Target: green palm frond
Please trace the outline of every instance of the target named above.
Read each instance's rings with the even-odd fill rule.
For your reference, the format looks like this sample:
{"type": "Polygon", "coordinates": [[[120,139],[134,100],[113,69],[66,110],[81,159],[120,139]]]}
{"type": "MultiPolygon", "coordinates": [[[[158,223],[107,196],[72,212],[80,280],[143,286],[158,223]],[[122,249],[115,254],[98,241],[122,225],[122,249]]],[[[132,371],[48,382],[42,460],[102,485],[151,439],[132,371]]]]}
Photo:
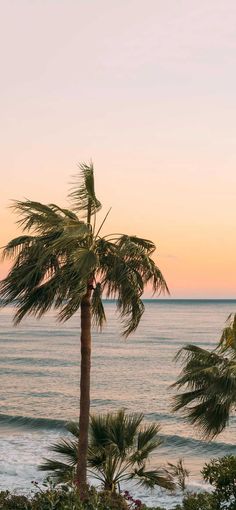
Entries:
{"type": "Polygon", "coordinates": [[[12,207],[15,212],[19,214],[20,218],[17,223],[23,228],[23,231],[29,231],[33,229],[35,233],[41,234],[43,232],[47,232],[53,229],[59,229],[63,221],[63,216],[57,212],[54,208],[50,207],[50,205],[46,205],[41,203],[29,200],[24,201],[14,201],[12,207]]]}
{"type": "Polygon", "coordinates": [[[120,455],[124,455],[133,444],[138,430],[143,419],[143,413],[131,413],[127,414],[122,408],[121,410],[108,416],[108,420],[109,438],[111,443],[116,446],[120,455]]]}
{"type": "Polygon", "coordinates": [[[77,422],[71,421],[66,424],[66,430],[73,436],[78,439],[79,437],[79,424],[77,422]]]}
{"type": "Polygon", "coordinates": [[[133,479],[138,482],[136,483],[148,489],[152,489],[156,486],[158,486],[171,491],[175,489],[175,484],[172,477],[167,470],[163,469],[152,470],[148,470],[144,466],[134,470],[130,475],[129,479],[133,479]]]}
{"type": "Polygon", "coordinates": [[[18,237],[13,239],[4,247],[2,255],[4,260],[6,258],[10,259],[14,258],[19,255],[22,249],[24,249],[28,248],[33,244],[35,240],[35,236],[24,235],[22,235],[18,237]]]}
{"type": "Polygon", "coordinates": [[[96,283],[96,285],[93,292],[91,302],[92,315],[94,320],[95,325],[97,325],[99,329],[102,329],[102,327],[106,321],[106,318],[104,309],[102,301],[102,288],[100,283],[96,283]]]}
{"type": "MultiPolygon", "coordinates": [[[[56,204],[50,204],[49,206],[51,210],[57,213],[62,213],[63,217],[71,220],[77,222],[79,221],[77,215],[72,211],[68,209],[64,208],[62,208],[56,204]]],[[[82,223],[81,221],[80,223],[82,223]]]]}
{"type": "Polygon", "coordinates": [[[177,484],[178,486],[181,490],[183,493],[186,489],[186,480],[189,476],[190,475],[190,471],[185,467],[184,462],[182,458],[178,459],[178,460],[176,464],[175,464],[168,462],[168,469],[169,473],[173,476],[174,479],[177,479],[177,484]]]}
{"type": "Polygon", "coordinates": [[[145,239],[143,247],[140,238],[136,244],[135,237],[121,236],[122,237],[112,242],[101,239],[97,241],[97,251],[99,255],[101,280],[104,289],[108,298],[117,298],[118,309],[124,325],[124,335],[127,336],[137,328],[144,311],[144,306],[141,298],[146,284],[152,284],[154,292],[169,292],[166,283],[160,271],[155,265],[147,253],[147,249],[151,250],[154,245],[145,239]]]}
{"type": "Polygon", "coordinates": [[[61,308],[61,300],[59,300],[60,311],[58,317],[58,318],[60,322],[64,322],[71,318],[80,308],[83,297],[86,295],[87,289],[87,283],[86,281],[82,282],[80,280],[77,282],[71,284],[70,288],[73,287],[73,293],[70,295],[69,291],[66,303],[61,308]]]}
{"type": "Polygon", "coordinates": [[[90,429],[89,433],[90,441],[90,446],[94,447],[95,448],[99,447],[103,447],[107,445],[109,440],[108,437],[108,432],[106,424],[107,422],[106,415],[100,414],[98,415],[91,415],[90,420],[90,429]]]}
{"type": "Polygon", "coordinates": [[[154,243],[152,241],[134,236],[130,236],[124,235],[120,237],[120,245],[127,245],[131,247],[133,246],[138,248],[138,253],[142,252],[142,251],[147,254],[150,255],[154,252],[156,248],[154,243]]]}
{"type": "Polygon", "coordinates": [[[85,215],[89,224],[91,220],[91,216],[97,212],[101,209],[101,204],[97,198],[96,198],[94,182],[94,173],[93,164],[88,165],[84,163],[79,165],[81,173],[76,178],[73,188],[69,196],[74,206],[74,211],[78,212],[82,211],[85,215]]]}
{"type": "Polygon", "coordinates": [[[57,483],[61,483],[70,482],[74,480],[75,472],[75,466],[69,465],[68,463],[64,463],[56,460],[53,460],[45,458],[43,463],[37,467],[41,471],[46,471],[50,472],[50,476],[54,478],[55,479],[57,483]]]}
{"type": "Polygon", "coordinates": [[[50,446],[49,450],[54,452],[62,456],[66,461],[70,465],[75,466],[78,460],[77,446],[78,444],[77,440],[67,439],[64,438],[59,440],[55,443],[50,446]]]}
{"type": "Polygon", "coordinates": [[[181,411],[182,415],[192,424],[197,426],[202,432],[205,437],[212,438],[219,434],[227,425],[229,421],[230,412],[234,410],[236,406],[236,363],[234,351],[231,356],[226,357],[225,352],[220,349],[213,351],[202,349],[196,346],[190,345],[181,350],[178,355],[183,361],[183,368],[179,378],[173,386],[186,389],[183,393],[177,394],[174,398],[173,411],[181,411]]]}
{"type": "MultiPolygon", "coordinates": [[[[159,430],[159,426],[155,424],[147,425],[142,428],[143,415],[134,413],[128,414],[123,410],[113,413],[94,415],[90,417],[88,458],[87,460],[89,470],[93,476],[99,480],[105,490],[116,490],[121,481],[132,479],[150,488],[158,485],[168,489],[173,487],[173,482],[171,477],[165,469],[160,468],[156,470],[148,470],[145,463],[149,460],[150,455],[154,452],[161,442],[158,436],[159,430]]],[[[72,434],[72,438],[61,439],[50,447],[50,451],[53,451],[59,458],[51,461],[47,459],[40,467],[41,470],[55,471],[55,475],[58,480],[66,480],[69,476],[74,476],[74,472],[72,468],[76,465],[78,453],[77,446],[79,430],[75,422],[67,423],[67,429],[72,434]],[[65,467],[68,466],[68,473],[65,467]]]]}
{"type": "Polygon", "coordinates": [[[145,461],[162,443],[162,441],[158,435],[160,430],[159,425],[152,424],[145,427],[137,433],[137,449],[132,456],[132,460],[135,460],[139,465],[145,461]]]}
{"type": "Polygon", "coordinates": [[[236,314],[230,314],[226,322],[226,327],[224,328],[220,339],[219,346],[218,346],[220,350],[225,351],[232,349],[235,353],[236,355],[236,314]]]}

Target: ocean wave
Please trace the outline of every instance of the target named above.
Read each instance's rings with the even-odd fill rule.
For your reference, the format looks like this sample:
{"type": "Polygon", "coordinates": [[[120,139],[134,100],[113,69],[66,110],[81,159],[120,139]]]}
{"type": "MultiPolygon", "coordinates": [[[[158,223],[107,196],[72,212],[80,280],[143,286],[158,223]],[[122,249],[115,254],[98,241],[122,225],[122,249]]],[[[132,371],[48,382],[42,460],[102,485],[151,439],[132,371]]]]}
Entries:
{"type": "MultiPolygon", "coordinates": [[[[75,361],[68,360],[56,358],[40,358],[35,356],[33,357],[16,357],[6,356],[1,358],[0,359],[0,364],[4,365],[8,365],[25,366],[29,365],[32,366],[47,367],[51,368],[58,367],[77,366],[79,364],[75,361]]],[[[13,367],[14,370],[14,366],[13,367]]]]}
{"type": "Polygon", "coordinates": [[[236,445],[224,442],[212,441],[207,441],[190,437],[183,436],[177,435],[165,435],[160,434],[160,437],[163,441],[164,446],[168,448],[181,448],[181,452],[184,454],[189,453],[200,454],[212,454],[216,455],[225,454],[223,455],[229,454],[236,455],[236,445]]]}
{"type": "MultiPolygon", "coordinates": [[[[171,449],[180,447],[183,454],[191,452],[202,454],[207,453],[217,455],[222,453],[225,454],[232,454],[236,455],[236,445],[224,442],[214,441],[207,441],[179,435],[174,435],[160,434],[160,438],[162,439],[164,448],[171,449]]],[[[0,414],[0,427],[26,428],[32,430],[40,429],[65,431],[68,420],[22,416],[17,416],[4,414],[0,414]]]]}
{"type": "Polygon", "coordinates": [[[17,416],[4,414],[0,414],[0,427],[6,427],[6,426],[18,428],[25,428],[33,430],[37,429],[64,430],[68,421],[59,419],[41,418],[22,416],[17,416]]]}

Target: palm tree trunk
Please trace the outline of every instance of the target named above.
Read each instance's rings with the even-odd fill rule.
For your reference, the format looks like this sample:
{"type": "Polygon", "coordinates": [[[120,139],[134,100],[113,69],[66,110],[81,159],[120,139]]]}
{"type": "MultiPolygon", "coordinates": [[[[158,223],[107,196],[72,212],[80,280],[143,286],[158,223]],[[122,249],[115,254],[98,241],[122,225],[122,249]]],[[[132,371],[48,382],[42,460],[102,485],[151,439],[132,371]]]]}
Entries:
{"type": "Polygon", "coordinates": [[[87,492],[87,462],[88,440],[89,421],[90,403],[90,377],[91,355],[91,286],[88,286],[88,290],[81,303],[81,360],[80,383],[80,407],[79,428],[78,461],[76,475],[76,484],[78,485],[81,499],[85,499],[87,492]]]}

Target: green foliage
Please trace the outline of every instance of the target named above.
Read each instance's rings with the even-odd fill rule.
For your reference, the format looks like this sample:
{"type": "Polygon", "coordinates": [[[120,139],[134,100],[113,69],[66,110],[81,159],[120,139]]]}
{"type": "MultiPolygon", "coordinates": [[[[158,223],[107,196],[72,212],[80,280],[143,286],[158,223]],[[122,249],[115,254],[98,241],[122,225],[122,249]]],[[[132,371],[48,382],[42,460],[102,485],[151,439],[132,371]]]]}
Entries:
{"type": "Polygon", "coordinates": [[[127,504],[124,498],[120,495],[107,492],[98,492],[93,488],[89,488],[87,499],[82,503],[80,499],[78,491],[75,487],[68,487],[66,486],[58,487],[51,483],[48,483],[44,489],[45,490],[39,489],[34,496],[29,497],[11,494],[7,491],[0,493],[0,510],[128,510],[127,504]]]}
{"type": "Polygon", "coordinates": [[[208,463],[204,467],[202,471],[203,476],[204,480],[210,483],[214,488],[214,494],[217,500],[220,504],[220,508],[223,509],[235,510],[236,508],[236,457],[232,455],[228,455],[218,459],[213,459],[208,463]]]}
{"type": "Polygon", "coordinates": [[[190,472],[185,468],[183,459],[180,458],[177,462],[176,464],[170,463],[168,461],[168,469],[172,476],[176,479],[177,479],[177,485],[183,493],[186,489],[186,480],[189,476],[190,472]]]}
{"type": "Polygon", "coordinates": [[[101,204],[97,198],[95,193],[94,178],[94,171],[92,161],[89,166],[83,162],[80,166],[81,175],[76,176],[73,188],[69,196],[72,200],[74,206],[74,210],[77,212],[81,211],[85,213],[85,217],[87,218],[87,222],[90,223],[91,216],[97,212],[101,209],[101,204]]]}
{"type": "Polygon", "coordinates": [[[236,352],[236,314],[230,314],[226,322],[226,325],[222,333],[219,344],[221,350],[226,351],[230,349],[231,349],[236,352]]]}
{"type": "Polygon", "coordinates": [[[216,503],[213,495],[205,492],[206,493],[190,493],[185,496],[181,505],[177,505],[174,510],[217,510],[218,508],[216,505],[216,503]]]}
{"type": "Polygon", "coordinates": [[[213,459],[203,467],[202,473],[204,480],[210,484],[214,489],[212,493],[189,493],[185,496],[181,505],[177,505],[176,510],[236,510],[236,487],[235,483],[236,477],[236,457],[231,455],[229,456],[225,456],[221,458],[213,459]]]}
{"type": "Polygon", "coordinates": [[[183,359],[183,368],[179,378],[175,384],[179,388],[185,387],[185,391],[177,395],[174,400],[174,411],[181,411],[184,417],[192,424],[197,426],[202,431],[204,436],[212,438],[221,432],[228,424],[230,412],[236,407],[236,352],[235,348],[236,324],[236,314],[233,319],[229,319],[226,327],[223,331],[220,341],[217,347],[214,351],[209,351],[193,345],[188,345],[179,352],[177,356],[183,359]]]}
{"type": "Polygon", "coordinates": [[[12,494],[8,491],[1,491],[0,494],[0,510],[31,510],[32,508],[31,502],[29,500],[26,496],[12,494]]]}
{"type": "MultiPolygon", "coordinates": [[[[116,491],[123,480],[134,480],[141,485],[151,488],[157,485],[170,490],[174,488],[173,480],[169,473],[164,468],[148,469],[148,461],[150,456],[161,443],[159,436],[159,426],[154,424],[142,426],[143,414],[128,414],[122,410],[116,413],[91,416],[89,431],[88,468],[94,477],[98,479],[104,489],[111,491],[116,491]]],[[[40,466],[40,470],[49,471],[59,483],[74,479],[75,467],[78,461],[77,450],[79,431],[78,426],[72,422],[67,427],[73,437],[61,439],[50,447],[50,450],[56,453],[59,458],[53,459],[48,459],[40,466]]]]}
{"type": "Polygon", "coordinates": [[[72,211],[53,204],[46,205],[30,200],[14,202],[13,208],[20,218],[18,222],[23,230],[23,234],[9,242],[4,250],[4,256],[13,259],[13,265],[7,276],[0,284],[0,297],[5,304],[14,302],[16,307],[15,323],[19,323],[28,314],[40,317],[51,308],[58,310],[58,320],[66,321],[80,308],[82,300],[89,288],[91,295],[91,310],[95,324],[101,328],[105,320],[105,315],[102,303],[102,295],[117,299],[117,306],[124,326],[123,330],[125,337],[136,329],[144,310],[144,306],[141,297],[146,283],[151,284],[154,292],[169,292],[162,274],[151,258],[155,246],[151,241],[133,236],[112,234],[101,238],[100,234],[103,223],[96,230],[96,217],[101,205],[95,194],[93,165],[80,164],[81,172],[69,196],[72,201],[72,211]]]}

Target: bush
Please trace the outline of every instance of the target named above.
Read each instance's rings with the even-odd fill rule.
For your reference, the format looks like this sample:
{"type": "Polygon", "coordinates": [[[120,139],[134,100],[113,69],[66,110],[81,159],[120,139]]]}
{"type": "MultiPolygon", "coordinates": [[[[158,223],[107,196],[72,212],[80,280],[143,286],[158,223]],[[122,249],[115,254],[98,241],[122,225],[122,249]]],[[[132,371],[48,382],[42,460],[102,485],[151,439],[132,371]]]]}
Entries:
{"type": "Polygon", "coordinates": [[[68,488],[67,486],[57,487],[50,484],[45,491],[39,489],[37,493],[32,498],[28,498],[25,496],[10,494],[9,490],[0,493],[0,510],[128,510],[128,506],[125,500],[121,495],[109,492],[98,492],[92,488],[89,491],[87,500],[82,503],[80,499],[78,491],[74,488],[68,488]]]}
{"type": "Polygon", "coordinates": [[[19,495],[10,494],[10,492],[8,491],[1,491],[0,494],[0,510],[31,510],[31,504],[27,497],[19,495]]]}
{"type": "Polygon", "coordinates": [[[210,483],[214,488],[214,496],[219,504],[217,508],[231,510],[236,510],[236,457],[232,455],[228,455],[218,459],[213,459],[208,463],[204,467],[202,471],[203,476],[204,480],[210,483]]]}
{"type": "Polygon", "coordinates": [[[181,505],[177,505],[174,510],[217,510],[218,507],[216,505],[215,499],[213,495],[205,492],[206,493],[189,493],[184,497],[183,502],[181,505]]]}

